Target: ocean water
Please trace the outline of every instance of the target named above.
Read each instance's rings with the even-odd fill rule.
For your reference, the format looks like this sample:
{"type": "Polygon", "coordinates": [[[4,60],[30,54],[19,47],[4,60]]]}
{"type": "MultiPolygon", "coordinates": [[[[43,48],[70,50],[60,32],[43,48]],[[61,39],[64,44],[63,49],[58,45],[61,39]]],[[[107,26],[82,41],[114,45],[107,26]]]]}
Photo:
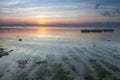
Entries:
{"type": "Polygon", "coordinates": [[[9,53],[6,55],[2,55],[0,58],[0,80],[119,80],[120,78],[120,28],[118,27],[66,27],[68,28],[62,27],[29,27],[25,28],[23,27],[8,27],[6,28],[0,28],[0,45],[1,53],[9,53]],[[114,29],[114,32],[91,33],[81,33],[81,29],[114,29]]]}

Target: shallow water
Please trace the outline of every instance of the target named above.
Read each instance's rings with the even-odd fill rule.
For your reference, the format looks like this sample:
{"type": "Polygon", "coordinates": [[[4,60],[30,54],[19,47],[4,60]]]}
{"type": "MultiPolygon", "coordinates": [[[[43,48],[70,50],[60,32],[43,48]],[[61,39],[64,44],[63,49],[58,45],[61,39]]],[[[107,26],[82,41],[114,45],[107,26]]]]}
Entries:
{"type": "MultiPolygon", "coordinates": [[[[0,59],[0,74],[4,74],[3,75],[0,79],[1,80],[32,80],[30,79],[37,80],[60,80],[65,78],[66,77],[55,71],[60,67],[56,66],[61,64],[65,71],[69,71],[68,77],[73,77],[71,80],[89,80],[90,80],[92,76],[92,80],[101,80],[99,79],[108,80],[113,80],[113,78],[120,78],[120,70],[119,72],[120,66],[120,35],[119,37],[120,32],[120,28],[116,27],[110,27],[110,29],[114,29],[116,31],[112,32],[92,33],[81,33],[80,29],[86,29],[90,28],[97,29],[103,29],[107,28],[108,30],[108,27],[103,27],[99,28],[93,27],[84,27],[76,28],[72,27],[68,28],[60,27],[61,28],[55,27],[40,27],[42,28],[35,27],[29,28],[31,27],[25,28],[12,28],[8,27],[10,28],[0,28],[0,46],[1,48],[5,48],[6,51],[13,50],[13,51],[9,53],[10,54],[6,56],[2,56],[0,59]],[[51,75],[47,75],[49,74],[51,70],[51,75]],[[19,39],[23,39],[20,42],[19,39]],[[49,71],[45,71],[48,70],[49,68],[49,71]]],[[[64,80],[69,80],[71,79],[69,78],[64,80]]]]}

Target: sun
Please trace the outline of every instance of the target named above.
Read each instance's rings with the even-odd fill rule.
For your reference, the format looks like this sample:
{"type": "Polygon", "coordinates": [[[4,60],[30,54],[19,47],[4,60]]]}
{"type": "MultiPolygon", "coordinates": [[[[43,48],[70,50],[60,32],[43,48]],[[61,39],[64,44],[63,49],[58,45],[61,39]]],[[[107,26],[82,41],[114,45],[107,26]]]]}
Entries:
{"type": "Polygon", "coordinates": [[[47,24],[46,20],[38,20],[38,24],[44,25],[47,24]]]}

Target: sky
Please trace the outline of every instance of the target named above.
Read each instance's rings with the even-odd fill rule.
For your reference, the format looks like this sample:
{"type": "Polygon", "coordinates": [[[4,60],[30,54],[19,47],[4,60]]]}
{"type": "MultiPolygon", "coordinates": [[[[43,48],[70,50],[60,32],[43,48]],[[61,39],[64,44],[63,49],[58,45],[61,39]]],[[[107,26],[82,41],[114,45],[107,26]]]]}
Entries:
{"type": "Polygon", "coordinates": [[[120,23],[120,0],[0,0],[0,25],[36,25],[36,24],[41,25],[62,24],[79,24],[94,23],[98,23],[98,22],[102,23],[109,22],[113,23],[115,22],[120,23]]]}

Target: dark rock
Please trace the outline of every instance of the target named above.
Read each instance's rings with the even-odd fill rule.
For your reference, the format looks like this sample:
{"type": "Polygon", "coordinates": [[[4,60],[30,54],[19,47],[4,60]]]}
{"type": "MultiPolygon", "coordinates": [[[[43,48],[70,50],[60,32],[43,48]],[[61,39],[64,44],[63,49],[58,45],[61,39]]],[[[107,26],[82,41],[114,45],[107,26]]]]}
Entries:
{"type": "Polygon", "coordinates": [[[18,41],[22,41],[22,39],[18,39],[18,41]]]}

